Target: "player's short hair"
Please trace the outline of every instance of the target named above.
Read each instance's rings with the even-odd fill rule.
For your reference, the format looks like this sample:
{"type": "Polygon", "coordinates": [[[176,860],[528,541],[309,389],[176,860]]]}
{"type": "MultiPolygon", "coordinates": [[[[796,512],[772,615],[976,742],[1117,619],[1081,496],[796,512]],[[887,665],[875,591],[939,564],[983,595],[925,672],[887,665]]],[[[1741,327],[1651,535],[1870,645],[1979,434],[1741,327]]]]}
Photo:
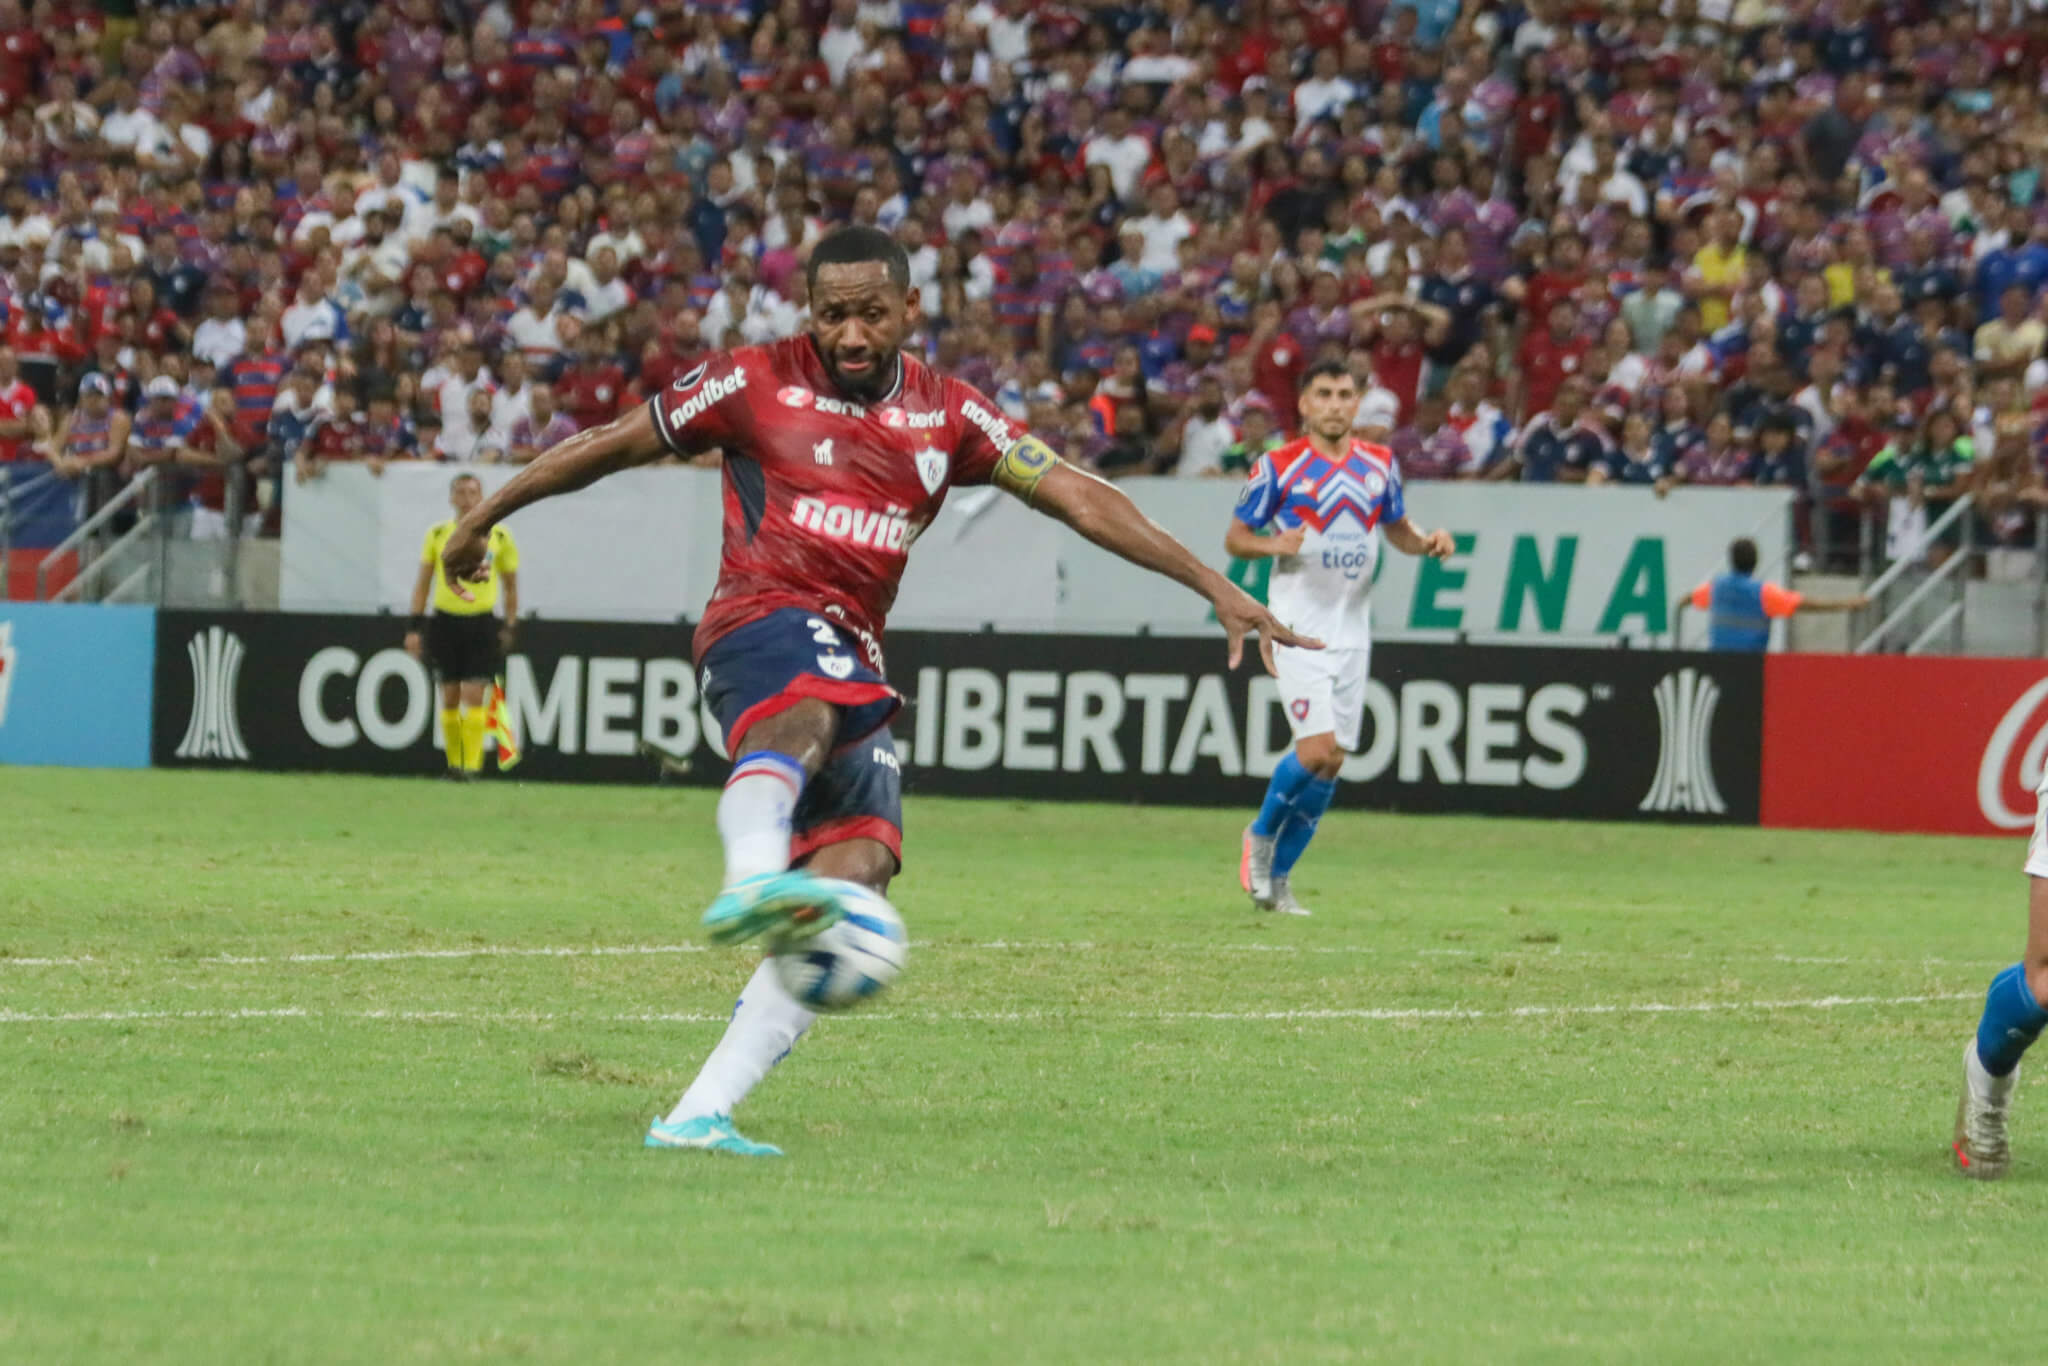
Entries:
{"type": "Polygon", "coordinates": [[[469,472],[463,472],[454,476],[449,487],[451,492],[466,482],[475,483],[481,486],[481,480],[476,474],[469,472]]]}
{"type": "Polygon", "coordinates": [[[1748,575],[1753,573],[1758,563],[1758,550],[1754,541],[1746,537],[1737,539],[1729,546],[1729,558],[1732,569],[1739,574],[1748,575]]]}
{"type": "Polygon", "coordinates": [[[1305,371],[1300,382],[1300,391],[1304,393],[1320,378],[1340,379],[1351,383],[1356,388],[1358,384],[1356,377],[1345,362],[1335,359],[1327,359],[1316,362],[1305,371]]]}
{"type": "Polygon", "coordinates": [[[806,278],[808,287],[815,292],[819,268],[830,265],[845,265],[878,262],[886,267],[891,284],[907,294],[911,285],[907,253],[892,235],[878,228],[864,225],[850,225],[830,231],[814,247],[807,263],[806,278]]]}

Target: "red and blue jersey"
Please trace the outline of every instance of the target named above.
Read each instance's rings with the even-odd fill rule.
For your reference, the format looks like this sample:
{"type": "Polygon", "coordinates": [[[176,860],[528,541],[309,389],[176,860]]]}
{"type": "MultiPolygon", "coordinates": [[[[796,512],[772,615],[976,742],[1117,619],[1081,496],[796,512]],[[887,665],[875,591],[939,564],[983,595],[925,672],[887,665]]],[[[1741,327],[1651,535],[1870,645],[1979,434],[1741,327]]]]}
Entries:
{"type": "Polygon", "coordinates": [[[1254,529],[1305,525],[1320,533],[1371,532],[1384,520],[1397,523],[1406,516],[1401,481],[1392,456],[1386,448],[1354,439],[1343,457],[1335,461],[1315,450],[1306,436],[1271,451],[1257,461],[1236,506],[1236,516],[1254,529]]]}
{"type": "Polygon", "coordinates": [[[699,659],[720,638],[781,609],[795,607],[827,616],[859,641],[868,666],[881,673],[881,635],[913,542],[936,515],[951,487],[987,483],[1003,452],[1025,433],[976,390],[905,355],[895,387],[878,401],[855,400],[839,393],[808,335],[722,353],[679,378],[650,401],[654,425],[669,450],[683,457],[714,449],[723,451],[724,519],[720,576],[695,635],[699,659]]]}
{"type": "Polygon", "coordinates": [[[1235,509],[1236,518],[1254,530],[1305,531],[1299,551],[1275,558],[1268,594],[1270,607],[1291,627],[1323,641],[1332,650],[1369,648],[1370,620],[1367,605],[1378,562],[1380,526],[1400,523],[1407,516],[1398,465],[1388,449],[1353,439],[1338,459],[1322,454],[1304,437],[1266,452],[1255,461],[1235,509]]]}
{"type": "Polygon", "coordinates": [[[262,441],[284,376],[290,366],[289,358],[282,353],[239,356],[224,368],[224,379],[232,389],[235,409],[234,428],[237,439],[245,445],[255,445],[262,441]]]}

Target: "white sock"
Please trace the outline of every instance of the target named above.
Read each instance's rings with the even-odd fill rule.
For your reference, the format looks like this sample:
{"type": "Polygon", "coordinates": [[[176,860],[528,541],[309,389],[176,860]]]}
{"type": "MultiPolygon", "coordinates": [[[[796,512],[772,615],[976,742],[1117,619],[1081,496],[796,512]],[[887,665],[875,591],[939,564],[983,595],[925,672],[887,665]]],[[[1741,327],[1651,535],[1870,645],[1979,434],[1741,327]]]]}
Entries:
{"type": "Polygon", "coordinates": [[[2018,1067],[2004,1076],[1994,1076],[1985,1069],[1978,1056],[1974,1037],[1966,1048],[1966,1073],[1971,1091],[1980,1103],[2002,1108],[2008,1104],[2018,1076],[2018,1067]]]}
{"type": "Polygon", "coordinates": [[[725,886],[730,886],[753,876],[784,871],[789,864],[792,816],[806,779],[803,769],[795,760],[773,751],[759,751],[742,759],[735,767],[726,784],[717,808],[716,824],[724,845],[726,863],[725,886]]]}
{"type": "Polygon", "coordinates": [[[763,960],[744,989],[725,1033],[666,1120],[670,1125],[710,1114],[729,1114],[788,1052],[817,1017],[786,994],[770,961],[763,960]]]}

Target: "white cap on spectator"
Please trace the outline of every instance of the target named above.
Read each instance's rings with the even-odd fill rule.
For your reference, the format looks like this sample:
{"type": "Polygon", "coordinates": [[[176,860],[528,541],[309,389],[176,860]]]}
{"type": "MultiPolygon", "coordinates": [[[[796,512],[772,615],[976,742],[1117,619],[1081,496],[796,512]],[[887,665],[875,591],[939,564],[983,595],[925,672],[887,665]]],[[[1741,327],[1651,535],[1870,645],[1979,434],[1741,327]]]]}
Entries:
{"type": "Polygon", "coordinates": [[[1367,393],[1360,404],[1354,426],[1359,428],[1384,427],[1390,430],[1397,424],[1399,412],[1399,401],[1394,393],[1386,389],[1376,388],[1367,393]]]}
{"type": "Polygon", "coordinates": [[[151,399],[162,398],[177,398],[180,392],[177,382],[169,376],[158,376],[148,381],[144,391],[146,397],[151,399]]]}

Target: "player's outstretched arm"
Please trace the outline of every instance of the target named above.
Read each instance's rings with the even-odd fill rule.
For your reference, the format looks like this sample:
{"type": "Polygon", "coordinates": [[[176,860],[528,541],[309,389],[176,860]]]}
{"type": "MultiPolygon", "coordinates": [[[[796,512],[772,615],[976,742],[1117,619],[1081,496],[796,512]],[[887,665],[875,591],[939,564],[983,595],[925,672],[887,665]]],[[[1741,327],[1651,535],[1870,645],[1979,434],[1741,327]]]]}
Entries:
{"type": "Polygon", "coordinates": [[[474,576],[480,569],[487,553],[490,529],[515,512],[535,502],[583,488],[619,470],[651,462],[666,453],[649,408],[643,404],[603,426],[580,432],[547,450],[460,520],[443,549],[442,564],[452,583],[474,576]]]}
{"type": "Polygon", "coordinates": [[[1256,633],[1263,662],[1270,673],[1275,669],[1273,648],[1277,644],[1319,649],[1322,643],[1289,630],[1263,605],[1200,560],[1190,550],[1144,514],[1114,484],[1062,462],[1041,442],[1028,436],[1011,449],[996,470],[995,481],[1096,544],[1137,565],[1172,578],[1208,600],[1227,633],[1229,666],[1236,667],[1242,658],[1244,637],[1256,633]]]}
{"type": "Polygon", "coordinates": [[[1455,542],[1451,532],[1442,529],[1425,533],[1409,518],[1405,517],[1385,529],[1387,540],[1398,550],[1411,555],[1443,559],[1455,552],[1455,542]]]}

